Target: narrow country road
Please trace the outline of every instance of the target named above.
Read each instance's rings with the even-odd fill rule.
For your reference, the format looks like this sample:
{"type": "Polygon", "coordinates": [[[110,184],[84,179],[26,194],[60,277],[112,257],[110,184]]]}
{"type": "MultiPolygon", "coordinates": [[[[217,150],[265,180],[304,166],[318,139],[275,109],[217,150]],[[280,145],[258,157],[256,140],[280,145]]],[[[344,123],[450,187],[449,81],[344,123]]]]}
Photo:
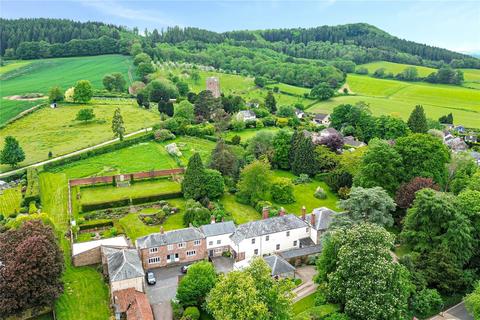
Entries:
{"type": "MultiPolygon", "coordinates": [[[[18,168],[14,170],[7,171],[0,174],[0,178],[12,175],[17,173],[25,169],[32,167],[36,167],[63,159],[76,155],[92,150],[96,149],[114,142],[119,141],[119,138],[114,138],[116,139],[109,140],[96,145],[92,146],[82,149],[60,156],[50,159],[32,164],[18,168]]],[[[152,130],[150,126],[149,128],[145,128],[125,135],[124,138],[127,138],[139,134],[143,132],[148,132],[152,130]]]]}

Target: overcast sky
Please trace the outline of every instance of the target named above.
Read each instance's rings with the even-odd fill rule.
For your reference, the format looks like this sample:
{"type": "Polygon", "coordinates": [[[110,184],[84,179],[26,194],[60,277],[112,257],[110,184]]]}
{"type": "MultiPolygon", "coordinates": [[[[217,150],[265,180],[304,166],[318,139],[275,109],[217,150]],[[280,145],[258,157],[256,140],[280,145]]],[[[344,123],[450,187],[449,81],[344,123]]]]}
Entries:
{"type": "Polygon", "coordinates": [[[37,17],[65,18],[82,21],[99,21],[143,29],[164,28],[168,26],[193,26],[215,31],[293,27],[311,27],[323,25],[333,25],[358,22],[367,22],[401,38],[464,52],[480,51],[480,0],[460,1],[425,1],[402,0],[392,1],[388,0],[366,1],[351,0],[299,1],[185,1],[124,1],[116,0],[94,1],[90,0],[74,1],[44,1],[0,0],[0,16],[4,18],[37,17]]]}

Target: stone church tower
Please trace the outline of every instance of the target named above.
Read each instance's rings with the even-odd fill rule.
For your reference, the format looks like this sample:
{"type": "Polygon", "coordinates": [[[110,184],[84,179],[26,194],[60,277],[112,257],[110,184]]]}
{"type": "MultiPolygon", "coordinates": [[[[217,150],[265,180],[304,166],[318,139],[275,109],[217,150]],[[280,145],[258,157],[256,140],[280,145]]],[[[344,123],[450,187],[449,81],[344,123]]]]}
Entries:
{"type": "Polygon", "coordinates": [[[221,97],[220,96],[220,88],[219,79],[216,77],[210,77],[206,79],[206,90],[209,90],[215,98],[221,97]]]}

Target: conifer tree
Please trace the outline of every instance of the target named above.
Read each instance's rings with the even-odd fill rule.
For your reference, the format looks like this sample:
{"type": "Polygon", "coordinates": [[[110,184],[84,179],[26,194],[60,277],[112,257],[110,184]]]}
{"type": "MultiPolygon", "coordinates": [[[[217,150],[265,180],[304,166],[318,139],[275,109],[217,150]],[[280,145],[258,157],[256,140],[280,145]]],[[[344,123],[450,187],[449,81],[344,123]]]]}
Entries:
{"type": "Polygon", "coordinates": [[[124,136],[125,132],[124,122],[119,109],[118,107],[115,111],[112,121],[112,130],[114,134],[115,137],[119,137],[120,141],[122,141],[124,136]]]}
{"type": "Polygon", "coordinates": [[[302,174],[307,174],[311,176],[315,175],[317,171],[316,166],[315,157],[315,153],[314,151],[315,147],[310,137],[305,136],[303,133],[300,133],[294,146],[292,146],[293,157],[292,162],[292,169],[293,173],[297,175],[302,174]]]}
{"type": "Polygon", "coordinates": [[[205,173],[205,171],[203,163],[199,153],[195,153],[189,160],[182,184],[182,191],[185,198],[198,200],[204,196],[202,191],[204,190],[203,185],[204,181],[203,177],[205,173]]]}
{"type": "Polygon", "coordinates": [[[407,123],[412,132],[417,133],[427,133],[428,129],[428,126],[426,116],[422,105],[417,105],[411,113],[407,123]]]}
{"type": "Polygon", "coordinates": [[[8,164],[14,167],[20,162],[21,162],[25,159],[25,155],[23,150],[16,139],[12,136],[7,136],[5,139],[4,147],[0,154],[0,163],[4,164],[8,164]]]}
{"type": "Polygon", "coordinates": [[[265,99],[265,106],[271,113],[275,113],[277,110],[276,104],[276,100],[272,92],[270,91],[269,91],[265,99]]]}

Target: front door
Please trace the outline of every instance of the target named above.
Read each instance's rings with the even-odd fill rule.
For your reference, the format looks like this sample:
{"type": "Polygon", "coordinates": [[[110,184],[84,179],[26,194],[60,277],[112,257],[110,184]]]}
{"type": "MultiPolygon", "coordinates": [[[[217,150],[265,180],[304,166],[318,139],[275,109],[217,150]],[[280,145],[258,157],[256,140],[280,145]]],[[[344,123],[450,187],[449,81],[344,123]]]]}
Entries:
{"type": "Polygon", "coordinates": [[[209,250],[209,257],[213,257],[214,255],[214,250],[209,250]]]}
{"type": "Polygon", "coordinates": [[[167,256],[167,263],[171,263],[172,261],[172,255],[170,254],[168,255],[167,256]]]}
{"type": "Polygon", "coordinates": [[[175,262],[178,262],[179,260],[179,254],[177,253],[175,253],[175,262]]]}

